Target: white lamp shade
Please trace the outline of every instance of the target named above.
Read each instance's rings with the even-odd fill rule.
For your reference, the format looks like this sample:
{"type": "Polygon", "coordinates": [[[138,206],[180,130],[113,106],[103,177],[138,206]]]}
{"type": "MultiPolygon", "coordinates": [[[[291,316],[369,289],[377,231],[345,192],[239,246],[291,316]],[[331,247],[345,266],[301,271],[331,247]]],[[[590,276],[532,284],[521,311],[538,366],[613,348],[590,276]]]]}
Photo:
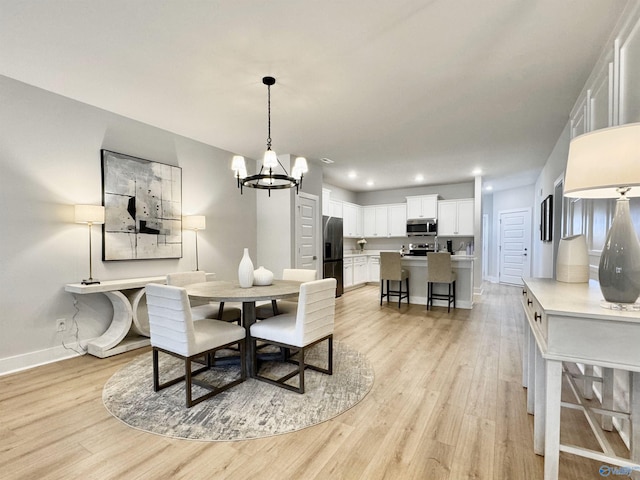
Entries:
{"type": "Polygon", "coordinates": [[[292,171],[292,176],[296,179],[300,179],[304,174],[308,172],[308,168],[307,161],[305,157],[297,157],[294,164],[292,171]]]}
{"type": "Polygon", "coordinates": [[[616,198],[620,195],[616,189],[620,187],[630,187],[626,197],[635,197],[640,196],[640,122],[621,126],[597,130],[577,137],[571,141],[564,183],[564,195],[568,197],[585,198],[616,198]]]}
{"type": "Polygon", "coordinates": [[[190,216],[184,216],[182,219],[183,225],[183,229],[190,230],[204,230],[206,227],[206,217],[202,215],[194,215],[190,216]]]}
{"type": "Polygon", "coordinates": [[[75,205],[74,209],[75,223],[98,224],[104,224],[105,220],[105,210],[104,206],[92,205],[75,205]]]}
{"type": "Polygon", "coordinates": [[[235,172],[242,171],[246,171],[246,167],[245,160],[243,156],[242,156],[237,155],[233,156],[231,169],[235,171],[235,172]]]}
{"type": "Polygon", "coordinates": [[[264,168],[270,168],[272,169],[278,166],[278,161],[276,153],[273,150],[269,149],[265,151],[265,152],[263,160],[263,164],[264,168]]]}
{"type": "Polygon", "coordinates": [[[586,239],[584,235],[575,235],[568,237],[562,238],[559,243],[556,267],[556,279],[561,282],[570,283],[584,283],[589,281],[589,263],[586,239]]]}

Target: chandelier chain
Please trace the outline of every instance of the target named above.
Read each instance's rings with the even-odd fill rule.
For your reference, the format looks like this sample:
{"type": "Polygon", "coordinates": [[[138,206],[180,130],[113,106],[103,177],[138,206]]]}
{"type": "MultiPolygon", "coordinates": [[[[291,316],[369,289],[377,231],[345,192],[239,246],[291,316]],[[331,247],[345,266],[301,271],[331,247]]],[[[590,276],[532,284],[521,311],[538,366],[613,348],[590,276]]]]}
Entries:
{"type": "Polygon", "coordinates": [[[268,91],[268,130],[267,145],[267,149],[271,149],[271,129],[270,108],[270,85],[267,85],[268,91]]]}

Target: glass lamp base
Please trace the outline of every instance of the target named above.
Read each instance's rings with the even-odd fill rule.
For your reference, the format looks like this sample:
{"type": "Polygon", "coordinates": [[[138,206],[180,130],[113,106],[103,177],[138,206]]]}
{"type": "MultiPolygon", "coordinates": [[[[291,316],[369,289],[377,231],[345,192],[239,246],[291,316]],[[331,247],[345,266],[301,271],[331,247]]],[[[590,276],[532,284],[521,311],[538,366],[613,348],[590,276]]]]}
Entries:
{"type": "Polygon", "coordinates": [[[617,200],[615,213],[612,225],[607,235],[600,259],[598,275],[600,286],[604,299],[608,302],[614,304],[635,304],[640,294],[640,245],[630,215],[628,198],[622,196],[617,200]]]}
{"type": "Polygon", "coordinates": [[[634,311],[632,312],[640,311],[640,303],[619,303],[609,302],[605,300],[601,300],[600,305],[603,308],[612,310],[625,311],[634,311]]]}

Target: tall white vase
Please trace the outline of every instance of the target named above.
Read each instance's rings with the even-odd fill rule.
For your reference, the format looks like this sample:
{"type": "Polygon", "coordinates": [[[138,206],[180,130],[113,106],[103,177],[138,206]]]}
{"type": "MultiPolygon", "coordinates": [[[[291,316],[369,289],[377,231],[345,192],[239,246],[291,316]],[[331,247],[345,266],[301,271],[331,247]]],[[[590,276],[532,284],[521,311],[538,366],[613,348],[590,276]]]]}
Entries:
{"type": "Polygon", "coordinates": [[[248,248],[244,248],[244,253],[239,265],[238,270],[238,274],[239,284],[241,288],[248,288],[253,286],[254,276],[254,267],[251,258],[250,259],[248,248]]]}

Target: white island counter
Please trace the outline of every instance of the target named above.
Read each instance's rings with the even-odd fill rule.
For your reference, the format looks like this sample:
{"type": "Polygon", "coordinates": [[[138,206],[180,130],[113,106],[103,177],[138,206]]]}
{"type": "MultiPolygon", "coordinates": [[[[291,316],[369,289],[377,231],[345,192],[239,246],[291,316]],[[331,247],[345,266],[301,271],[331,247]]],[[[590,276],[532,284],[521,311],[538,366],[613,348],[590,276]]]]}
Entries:
{"type": "MultiPolygon", "coordinates": [[[[457,275],[456,282],[456,308],[471,309],[473,304],[473,273],[475,257],[466,255],[452,255],[452,266],[457,275]]],[[[410,272],[409,286],[410,292],[410,303],[427,305],[427,280],[428,262],[426,257],[416,256],[405,256],[402,260],[402,266],[410,272]]],[[[434,284],[434,291],[437,293],[441,292],[446,294],[447,286],[443,284],[434,284]]],[[[442,300],[434,300],[434,306],[446,306],[446,301],[442,300]]]]}
{"type": "MultiPolygon", "coordinates": [[[[380,281],[379,272],[380,251],[374,250],[366,250],[361,253],[345,253],[344,257],[345,263],[345,290],[371,283],[376,283],[380,281]],[[362,272],[356,276],[357,268],[368,271],[368,275],[362,272]]],[[[457,274],[456,287],[456,308],[471,309],[473,304],[473,294],[474,256],[462,255],[452,255],[452,265],[457,274]]],[[[410,271],[410,303],[426,305],[427,301],[427,273],[428,265],[426,256],[404,256],[402,260],[402,266],[410,271]]],[[[434,286],[436,292],[446,292],[446,286],[438,284],[434,286]]],[[[442,300],[434,300],[434,306],[446,306],[446,302],[442,300]]]]}

